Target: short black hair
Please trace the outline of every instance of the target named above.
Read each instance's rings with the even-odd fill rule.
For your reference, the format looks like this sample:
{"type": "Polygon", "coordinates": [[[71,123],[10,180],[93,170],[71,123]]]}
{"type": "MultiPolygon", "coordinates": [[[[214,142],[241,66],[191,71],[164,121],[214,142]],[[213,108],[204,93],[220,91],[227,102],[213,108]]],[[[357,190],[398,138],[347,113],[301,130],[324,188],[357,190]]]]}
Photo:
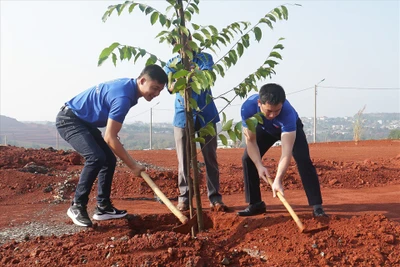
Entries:
{"type": "Polygon", "coordinates": [[[277,105],[281,103],[283,104],[284,103],[286,99],[286,95],[284,90],[283,87],[277,84],[273,83],[269,83],[262,86],[259,92],[259,99],[262,105],[267,103],[271,105],[277,105]]]}
{"type": "Polygon", "coordinates": [[[152,65],[147,65],[142,71],[138,78],[140,78],[145,75],[147,75],[151,78],[149,79],[156,81],[161,84],[166,84],[168,81],[168,77],[164,70],[159,66],[155,64],[150,64],[152,65]]]}

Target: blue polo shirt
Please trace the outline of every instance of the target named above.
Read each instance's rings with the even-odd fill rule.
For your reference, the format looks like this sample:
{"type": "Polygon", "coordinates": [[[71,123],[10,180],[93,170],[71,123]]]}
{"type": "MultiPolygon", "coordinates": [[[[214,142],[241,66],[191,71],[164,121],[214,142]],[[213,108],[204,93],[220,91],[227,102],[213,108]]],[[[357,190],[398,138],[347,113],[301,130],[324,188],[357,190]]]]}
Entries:
{"type": "MultiPolygon", "coordinates": [[[[294,108],[291,105],[287,99],[282,105],[282,109],[279,115],[272,120],[265,119],[265,116],[261,116],[263,119],[262,129],[268,133],[280,139],[281,134],[284,132],[289,132],[296,131],[297,127],[298,114],[294,108]]],[[[242,126],[247,128],[246,119],[247,119],[260,112],[261,112],[258,103],[259,96],[260,95],[256,94],[249,97],[243,104],[241,110],[242,126]]]]}
{"type": "Polygon", "coordinates": [[[138,100],[138,92],[136,79],[126,78],[122,78],[99,84],[90,88],[71,99],[66,104],[74,113],[79,118],[97,127],[106,127],[108,118],[112,119],[118,122],[123,123],[124,120],[131,107],[137,104],[138,100]]]}
{"type": "MultiPolygon", "coordinates": [[[[201,111],[199,112],[193,110],[193,118],[196,123],[197,116],[200,115],[202,116],[198,118],[201,128],[209,122],[218,123],[220,119],[217,109],[213,100],[207,106],[207,95],[212,96],[211,88],[207,90],[201,90],[200,95],[192,91],[192,98],[196,101],[198,106],[201,111]]],[[[175,106],[175,112],[173,122],[174,127],[184,128],[186,124],[185,110],[184,105],[184,98],[179,94],[181,93],[176,93],[175,106]]],[[[201,70],[211,70],[214,64],[213,59],[211,55],[207,53],[202,52],[194,55],[193,62],[197,64],[201,70]]],[[[176,56],[168,61],[164,69],[167,75],[171,72],[175,73],[174,69],[169,66],[177,57],[178,63],[182,62],[180,56],[176,56]]]]}

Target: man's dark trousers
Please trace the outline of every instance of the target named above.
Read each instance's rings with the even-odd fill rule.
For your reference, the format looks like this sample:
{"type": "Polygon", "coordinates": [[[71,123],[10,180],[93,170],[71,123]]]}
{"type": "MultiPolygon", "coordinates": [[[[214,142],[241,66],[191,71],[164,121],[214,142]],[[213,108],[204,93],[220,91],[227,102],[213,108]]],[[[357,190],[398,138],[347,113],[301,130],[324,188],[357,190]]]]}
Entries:
{"type": "Polygon", "coordinates": [[[63,108],[58,114],[56,120],[56,127],[61,137],[66,141],[81,155],[85,158],[85,163],[75,192],[74,203],[83,205],[87,205],[92,187],[97,176],[98,178],[98,190],[97,201],[98,205],[107,204],[110,200],[112,181],[116,164],[116,158],[114,154],[103,138],[99,129],[87,123],[80,119],[68,108],[63,108]]]}
{"type": "MultiPolygon", "coordinates": [[[[296,138],[293,149],[293,158],[295,159],[305,192],[310,206],[320,204],[322,204],[322,200],[320,186],[316,170],[310,158],[308,143],[303,129],[303,125],[300,119],[297,120],[296,138]]],[[[250,158],[246,149],[242,158],[242,163],[244,175],[244,181],[246,202],[252,204],[257,203],[261,201],[260,180],[256,166],[250,158]]],[[[261,157],[263,156],[276,141],[280,140],[280,136],[275,137],[263,130],[261,125],[257,124],[256,130],[257,144],[259,148],[261,157]]]]}

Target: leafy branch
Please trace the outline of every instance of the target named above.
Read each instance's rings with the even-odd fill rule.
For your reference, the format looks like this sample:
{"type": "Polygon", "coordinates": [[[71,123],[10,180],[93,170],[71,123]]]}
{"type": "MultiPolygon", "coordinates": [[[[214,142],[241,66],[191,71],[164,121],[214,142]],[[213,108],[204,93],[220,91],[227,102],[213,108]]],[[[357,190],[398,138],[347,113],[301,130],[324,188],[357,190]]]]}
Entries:
{"type": "Polygon", "coordinates": [[[99,57],[98,66],[101,66],[104,61],[108,59],[111,54],[112,58],[112,59],[114,66],[116,66],[117,56],[114,52],[114,51],[117,47],[119,51],[119,57],[121,61],[126,60],[130,60],[133,56],[134,60],[134,64],[136,62],[139,57],[143,57],[147,55],[149,55],[149,57],[146,62],[146,65],[154,64],[158,61],[164,67],[166,63],[160,59],[155,55],[146,51],[146,50],[139,47],[124,45],[119,44],[118,42],[115,42],[108,47],[104,48],[99,57]]]}

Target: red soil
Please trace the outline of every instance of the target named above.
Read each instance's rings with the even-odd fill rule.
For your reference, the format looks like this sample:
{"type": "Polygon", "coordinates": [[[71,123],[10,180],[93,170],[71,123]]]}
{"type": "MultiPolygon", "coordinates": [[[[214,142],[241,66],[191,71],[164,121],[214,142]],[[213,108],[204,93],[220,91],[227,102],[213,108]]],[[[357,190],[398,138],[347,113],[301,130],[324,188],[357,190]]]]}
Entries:
{"type": "MultiPolygon", "coordinates": [[[[0,244],[0,266],[220,266],[400,266],[400,141],[374,141],[327,143],[310,144],[310,150],[320,178],[325,210],[330,214],[330,218],[317,220],[312,217],[294,162],[290,167],[284,182],[286,199],[308,229],[328,225],[328,229],[312,233],[300,234],[295,223],[280,201],[273,198],[268,184],[262,183],[263,199],[267,205],[267,214],[246,218],[236,216],[236,212],[247,205],[244,200],[241,160],[243,149],[218,149],[221,178],[221,191],[224,201],[231,209],[227,212],[211,212],[206,196],[206,186],[203,177],[200,186],[206,231],[197,234],[196,238],[171,231],[181,223],[165,206],[154,199],[154,193],[142,178],[136,177],[123,165],[119,164],[114,179],[112,196],[115,206],[129,210],[129,216],[125,219],[97,222],[93,228],[87,229],[74,227],[66,214],[82,165],[81,157],[75,153],[47,149],[28,149],[0,146],[0,202],[2,209],[0,220],[0,234],[3,238],[0,244]],[[22,239],[14,238],[10,233],[21,231],[37,224],[47,226],[46,232],[26,233],[22,239]],[[75,228],[75,233],[65,234],[64,228],[75,228]]],[[[158,150],[154,151],[130,151],[133,157],[149,166],[149,174],[164,194],[176,203],[177,189],[177,163],[175,151],[158,150]]],[[[264,156],[264,163],[273,174],[279,159],[280,147],[275,147],[264,156]]],[[[89,215],[93,212],[97,187],[94,186],[89,205],[89,215]]]]}

